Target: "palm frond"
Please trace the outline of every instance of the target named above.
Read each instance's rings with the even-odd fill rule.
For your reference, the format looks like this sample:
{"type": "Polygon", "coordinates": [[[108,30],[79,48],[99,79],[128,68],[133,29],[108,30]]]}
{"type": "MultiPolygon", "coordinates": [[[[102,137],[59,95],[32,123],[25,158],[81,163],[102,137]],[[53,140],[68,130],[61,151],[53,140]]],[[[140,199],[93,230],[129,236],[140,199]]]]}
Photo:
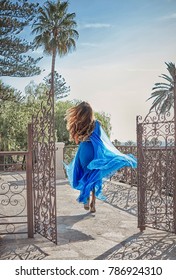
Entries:
{"type": "Polygon", "coordinates": [[[170,85],[166,86],[162,85],[164,86],[160,85],[162,86],[155,86],[152,88],[152,92],[154,90],[159,90],[160,89],[165,90],[169,90],[171,88],[170,85]]]}
{"type": "Polygon", "coordinates": [[[161,82],[159,83],[155,83],[156,86],[160,86],[160,85],[164,86],[168,86],[168,84],[166,83],[161,82]]]}
{"type": "Polygon", "coordinates": [[[154,98],[154,100],[150,109],[150,111],[154,108],[162,114],[163,114],[167,111],[168,111],[173,107],[174,101],[174,82],[176,78],[176,71],[175,64],[171,62],[169,63],[165,63],[170,76],[169,76],[165,74],[161,74],[159,77],[169,82],[170,83],[163,83],[165,82],[159,83],[155,83],[154,87],[152,88],[152,92],[150,97],[147,100],[154,98]]]}
{"type": "Polygon", "coordinates": [[[155,97],[159,96],[161,99],[162,97],[167,95],[167,91],[165,90],[157,90],[159,91],[152,92],[151,95],[147,100],[148,100],[155,97]]]}
{"type": "Polygon", "coordinates": [[[158,76],[162,78],[163,78],[171,83],[173,83],[173,81],[172,77],[167,76],[169,75],[161,74],[161,76],[158,76]]]}
{"type": "Polygon", "coordinates": [[[52,48],[56,48],[57,53],[62,56],[75,49],[76,45],[75,39],[76,41],[79,36],[78,32],[76,30],[77,25],[75,20],[75,13],[67,13],[68,7],[68,1],[62,2],[58,0],[56,3],[52,1],[47,1],[44,5],[44,7],[40,9],[40,13],[37,20],[32,27],[32,33],[37,35],[35,41],[36,46],[40,46],[43,45],[45,52],[52,54],[52,48]]]}
{"type": "Polygon", "coordinates": [[[172,96],[170,95],[168,95],[164,102],[161,104],[161,106],[160,110],[161,114],[163,114],[171,109],[172,105],[173,107],[172,96]]]}
{"type": "Polygon", "coordinates": [[[165,63],[167,67],[167,69],[173,80],[175,79],[176,72],[176,68],[174,63],[170,62],[169,63],[165,63]]]}

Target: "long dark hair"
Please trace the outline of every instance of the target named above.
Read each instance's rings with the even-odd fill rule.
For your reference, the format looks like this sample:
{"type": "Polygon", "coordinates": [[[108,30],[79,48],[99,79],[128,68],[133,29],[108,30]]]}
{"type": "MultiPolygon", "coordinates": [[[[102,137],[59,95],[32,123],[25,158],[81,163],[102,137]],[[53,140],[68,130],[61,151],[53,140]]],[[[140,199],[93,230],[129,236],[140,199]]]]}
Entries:
{"type": "Polygon", "coordinates": [[[92,109],[88,102],[82,102],[79,104],[71,108],[66,111],[66,115],[65,119],[67,120],[67,129],[69,132],[70,136],[70,140],[74,140],[77,144],[78,143],[82,141],[86,141],[92,132],[93,132],[95,120],[94,122],[94,114],[92,109]]]}

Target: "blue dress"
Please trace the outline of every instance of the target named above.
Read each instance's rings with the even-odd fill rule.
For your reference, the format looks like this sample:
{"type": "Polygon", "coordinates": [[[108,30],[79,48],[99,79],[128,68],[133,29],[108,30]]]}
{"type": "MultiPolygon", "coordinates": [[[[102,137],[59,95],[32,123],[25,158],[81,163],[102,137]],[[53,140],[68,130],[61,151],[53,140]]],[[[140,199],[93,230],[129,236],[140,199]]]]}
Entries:
{"type": "Polygon", "coordinates": [[[137,161],[135,157],[131,154],[124,154],[117,150],[108,137],[98,121],[95,121],[95,126],[94,130],[90,136],[88,140],[80,143],[76,154],[72,162],[68,165],[64,164],[69,181],[71,186],[75,189],[79,190],[80,194],[77,200],[82,203],[86,203],[88,198],[93,189],[97,198],[102,199],[106,199],[102,194],[102,187],[103,181],[112,176],[115,172],[121,168],[128,167],[137,168],[137,161]]]}

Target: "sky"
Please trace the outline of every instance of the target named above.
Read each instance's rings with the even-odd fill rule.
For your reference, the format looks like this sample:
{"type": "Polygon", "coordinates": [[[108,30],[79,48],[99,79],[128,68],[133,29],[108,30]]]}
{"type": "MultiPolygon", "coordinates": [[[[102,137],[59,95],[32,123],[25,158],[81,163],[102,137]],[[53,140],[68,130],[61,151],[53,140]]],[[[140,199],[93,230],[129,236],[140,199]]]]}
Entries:
{"type": "MultiPolygon", "coordinates": [[[[145,117],[151,106],[152,101],[146,101],[150,96],[153,87],[156,82],[163,82],[159,75],[167,73],[165,62],[171,62],[176,63],[176,0],[69,0],[69,13],[76,12],[77,29],[79,33],[76,50],[61,58],[57,56],[56,65],[56,70],[66,79],[67,85],[71,87],[70,95],[62,101],[77,99],[86,101],[90,103],[94,111],[100,112],[104,112],[110,115],[112,128],[111,136],[111,140],[117,139],[122,142],[130,140],[136,141],[136,117],[139,115],[145,117]]],[[[2,77],[3,82],[8,84],[22,91],[29,82],[33,80],[37,83],[41,82],[43,78],[49,74],[51,66],[51,57],[44,57],[39,64],[42,69],[45,69],[40,76],[25,78],[2,77]]],[[[42,49],[38,49],[33,56],[42,56],[42,49]]],[[[46,1],[37,1],[41,3],[46,1]]]]}

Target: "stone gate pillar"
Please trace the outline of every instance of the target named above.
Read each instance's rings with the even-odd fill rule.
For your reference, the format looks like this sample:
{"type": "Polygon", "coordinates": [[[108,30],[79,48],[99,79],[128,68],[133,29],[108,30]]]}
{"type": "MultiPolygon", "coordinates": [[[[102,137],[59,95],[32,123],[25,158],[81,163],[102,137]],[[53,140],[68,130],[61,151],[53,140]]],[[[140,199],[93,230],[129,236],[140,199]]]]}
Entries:
{"type": "Polygon", "coordinates": [[[57,142],[56,144],[55,142],[56,152],[56,179],[65,179],[65,174],[63,166],[63,159],[64,149],[65,143],[61,142],[57,142]]]}

